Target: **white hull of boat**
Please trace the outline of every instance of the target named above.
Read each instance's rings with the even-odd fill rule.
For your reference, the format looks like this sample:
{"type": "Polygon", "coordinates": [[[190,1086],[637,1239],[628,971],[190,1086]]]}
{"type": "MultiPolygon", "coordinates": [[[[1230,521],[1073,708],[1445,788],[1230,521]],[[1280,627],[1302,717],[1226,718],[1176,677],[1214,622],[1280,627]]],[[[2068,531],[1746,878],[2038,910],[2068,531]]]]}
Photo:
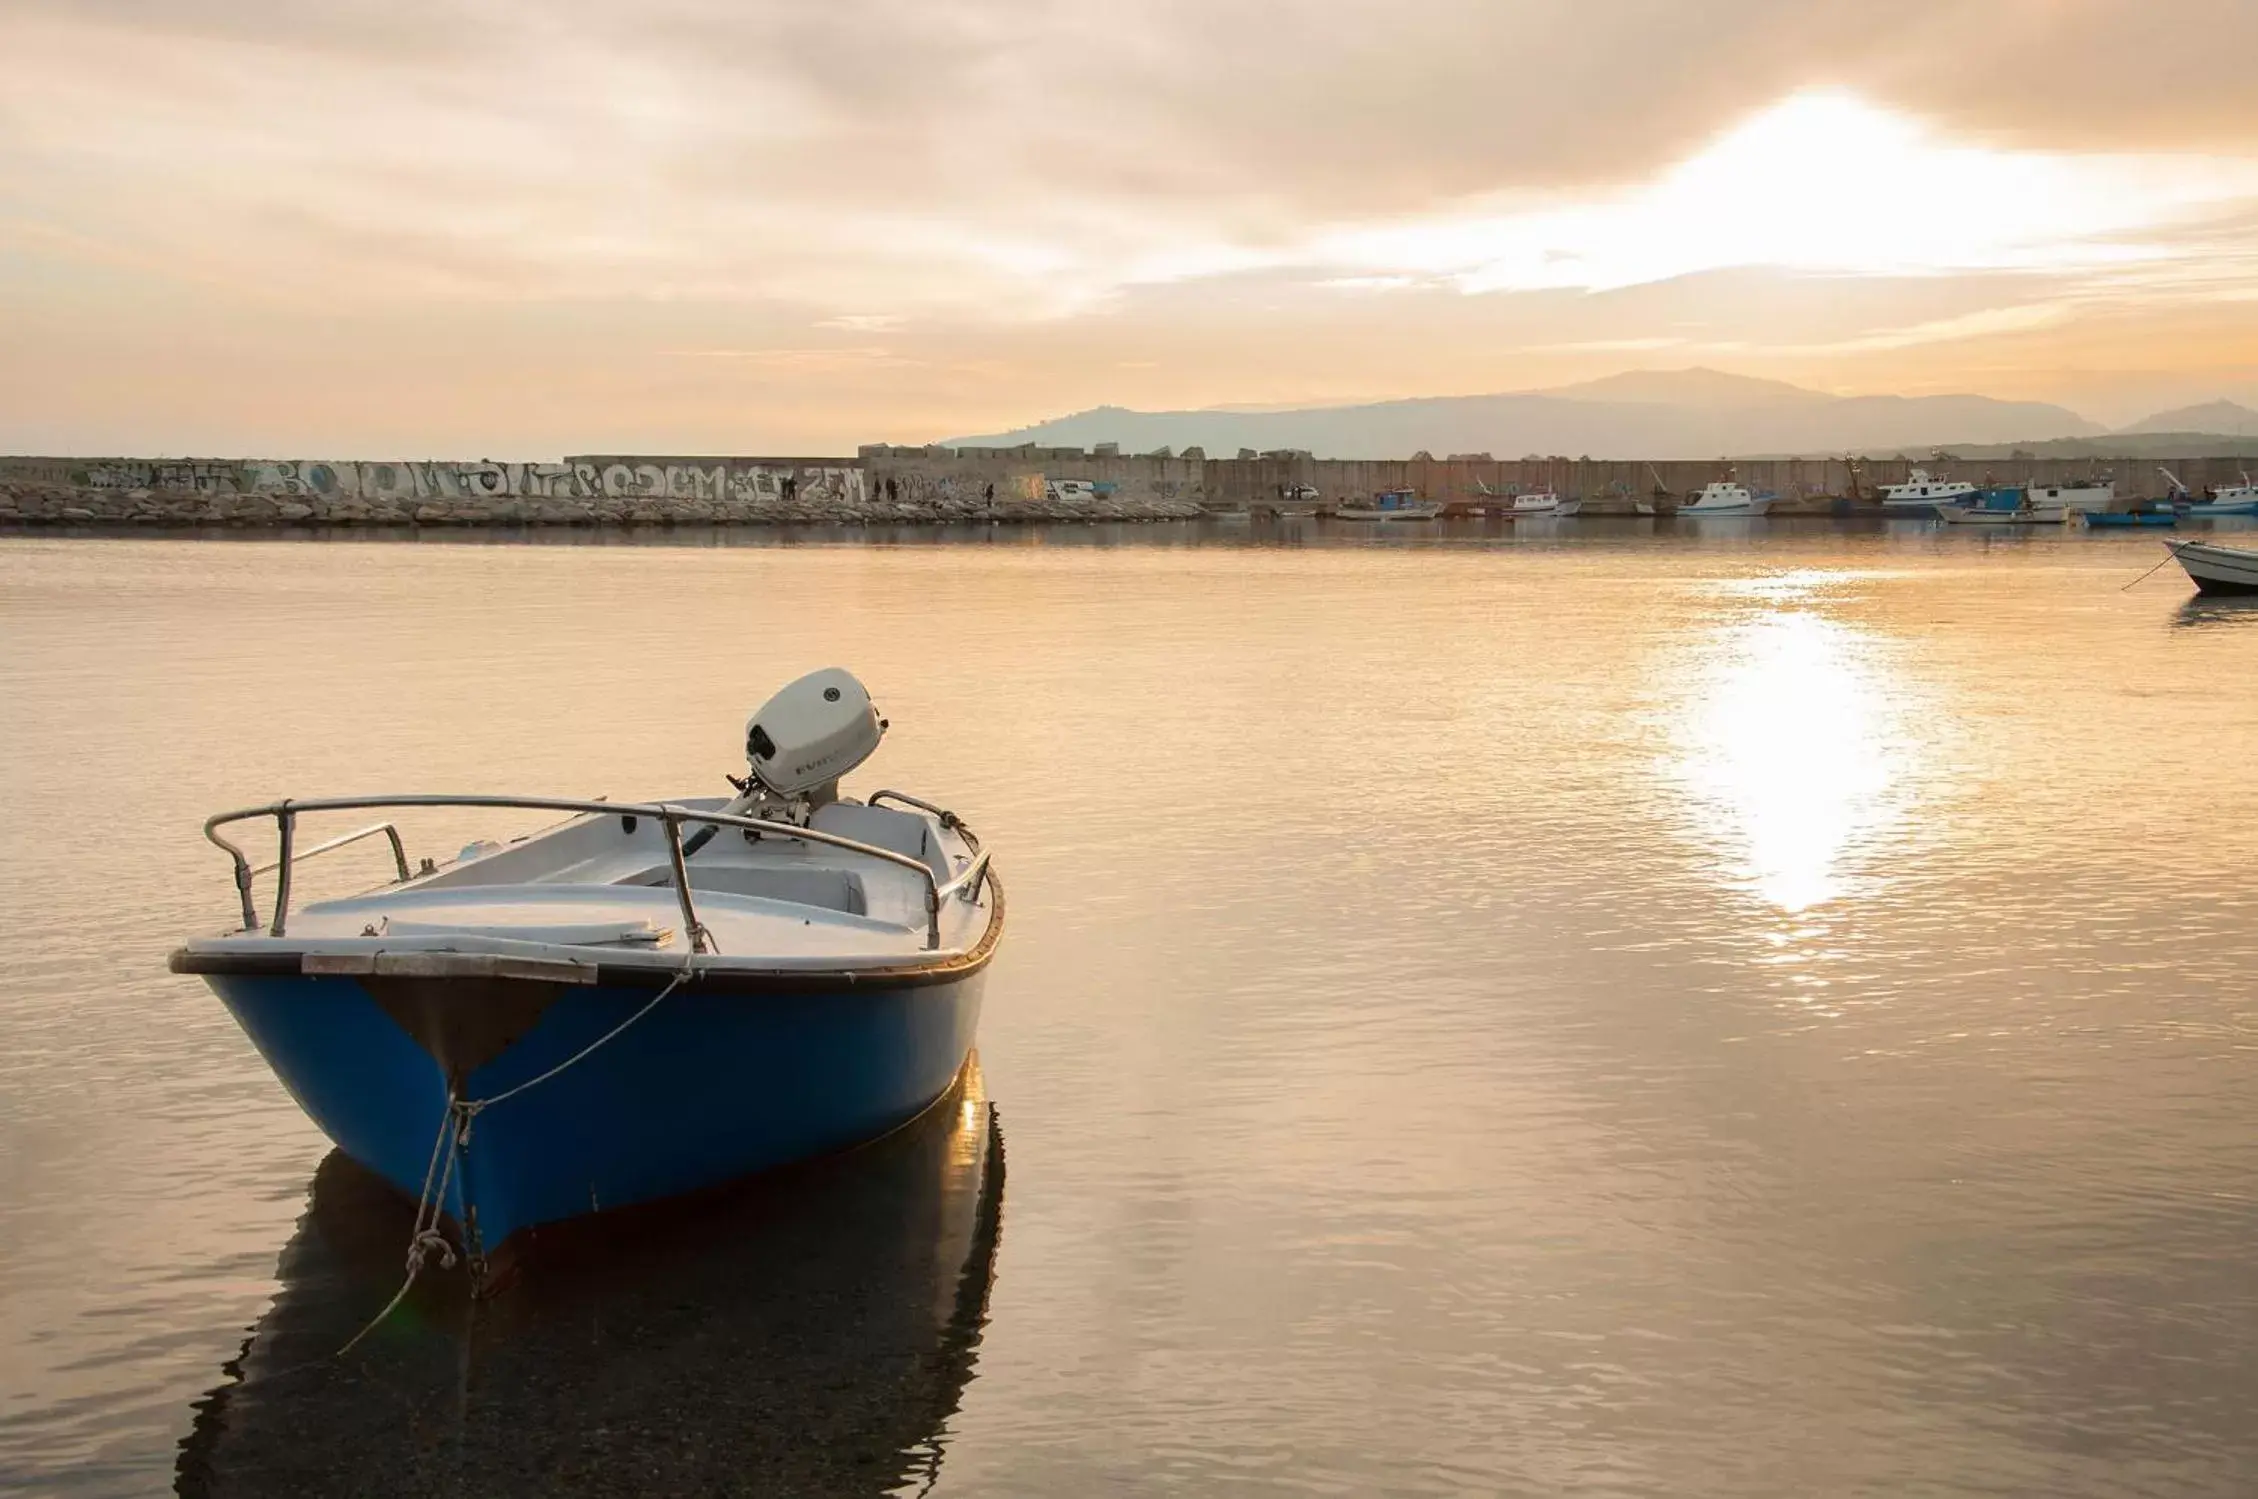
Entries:
{"type": "Polygon", "coordinates": [[[1581,507],[1581,498],[1568,499],[1549,493],[1517,496],[1509,507],[1498,512],[1512,518],[1549,518],[1574,515],[1581,507]]]}
{"type": "Polygon", "coordinates": [[[2223,546],[2201,542],[2167,542],[2167,546],[2200,591],[2209,594],[2231,594],[2258,595],[2258,550],[2223,546]]]}
{"type": "Polygon", "coordinates": [[[1676,512],[1679,517],[1726,516],[1763,516],[1772,502],[1772,496],[1754,494],[1743,485],[1727,481],[1709,483],[1690,503],[1681,504],[1676,512]]]}

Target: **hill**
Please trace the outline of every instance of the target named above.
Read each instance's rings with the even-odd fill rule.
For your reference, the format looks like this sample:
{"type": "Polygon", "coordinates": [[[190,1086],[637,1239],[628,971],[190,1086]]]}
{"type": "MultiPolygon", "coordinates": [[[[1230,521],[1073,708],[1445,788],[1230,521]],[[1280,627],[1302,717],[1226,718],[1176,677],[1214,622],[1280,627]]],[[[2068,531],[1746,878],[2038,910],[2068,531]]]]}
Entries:
{"type": "Polygon", "coordinates": [[[2258,436],[2258,412],[2229,400],[2218,401],[2158,413],[2121,430],[2130,434],[2161,433],[2201,433],[2258,436]]]}
{"type": "Polygon", "coordinates": [[[1639,371],[1552,390],[1396,400],[1356,405],[1260,411],[1222,409],[1143,412],[1109,405],[1002,433],[955,440],[949,446],[1088,446],[1111,441],[1127,453],[1198,445],[1215,457],[1240,450],[1305,449],[1322,458],[1379,458],[1484,451],[1508,458],[1532,453],[1658,459],[1778,452],[1821,454],[1959,444],[2020,444],[2101,434],[2101,427],[2060,406],[1966,395],[1838,397],[1778,382],[1699,369],[1668,372],[1639,371]]]}

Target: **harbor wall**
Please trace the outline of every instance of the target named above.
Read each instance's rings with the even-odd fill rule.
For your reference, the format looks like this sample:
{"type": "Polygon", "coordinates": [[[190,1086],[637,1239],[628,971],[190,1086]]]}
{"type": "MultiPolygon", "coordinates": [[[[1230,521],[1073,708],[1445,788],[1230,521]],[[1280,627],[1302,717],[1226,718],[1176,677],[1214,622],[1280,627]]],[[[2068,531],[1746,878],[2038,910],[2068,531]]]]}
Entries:
{"type": "Polygon", "coordinates": [[[2054,482],[2114,474],[2124,496],[2161,494],[2165,467],[2195,488],[2235,482],[2247,459],[2202,457],[1966,460],[1810,459],[1660,462],[1462,455],[1384,460],[1323,460],[1292,452],[1210,458],[1199,451],[1131,455],[1100,449],[904,447],[872,444],[850,457],[579,455],[556,462],[0,457],[0,522],[20,524],[328,525],[470,525],[887,523],[1161,520],[1268,507],[1315,489],[1321,509],[1386,490],[1408,490],[1451,507],[1477,507],[1509,494],[1546,490],[1585,499],[1585,514],[1629,513],[1642,500],[1690,493],[1729,473],[1755,491],[1776,495],[1773,514],[1840,513],[1922,465],[1939,478],[2003,483],[2054,482]]]}

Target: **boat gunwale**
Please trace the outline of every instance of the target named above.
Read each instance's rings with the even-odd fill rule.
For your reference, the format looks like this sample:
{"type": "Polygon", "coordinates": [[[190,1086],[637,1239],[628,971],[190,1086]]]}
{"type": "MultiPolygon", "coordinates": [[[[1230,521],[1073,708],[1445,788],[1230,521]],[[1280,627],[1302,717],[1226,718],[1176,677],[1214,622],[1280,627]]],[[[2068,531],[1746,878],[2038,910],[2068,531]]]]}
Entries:
{"type": "Polygon", "coordinates": [[[560,811],[572,814],[547,832],[571,826],[575,821],[601,816],[649,817],[664,826],[681,914],[693,954],[705,953],[708,934],[696,911],[686,861],[696,848],[684,849],[680,825],[686,821],[817,843],[907,868],[922,878],[926,887],[927,951],[940,950],[940,910],[951,897],[976,904],[980,889],[990,876],[991,853],[955,814],[898,791],[879,790],[869,805],[890,796],[933,816],[944,830],[956,830],[971,851],[968,867],[945,879],[921,858],[805,825],[670,802],[618,803],[601,800],[444,793],[284,799],[276,803],[215,813],[203,823],[204,838],[231,858],[244,924],[233,936],[249,936],[260,928],[252,885],[255,873],[242,847],[219,835],[219,827],[267,816],[276,818],[278,857],[263,868],[278,871],[268,936],[284,938],[295,863],[380,832],[388,832],[401,875],[395,887],[408,887],[436,872],[428,859],[421,873],[410,874],[403,843],[389,822],[293,854],[295,822],[300,813],[411,807],[481,807],[560,811]]]}
{"type": "MultiPolygon", "coordinates": [[[[1000,878],[990,868],[985,883],[992,892],[993,910],[980,940],[964,952],[944,952],[929,961],[873,967],[780,968],[751,966],[726,955],[696,955],[688,965],[689,983],[706,992],[719,994],[797,992],[813,990],[923,987],[954,982],[982,971],[993,958],[1005,923],[1005,898],[1000,878]]],[[[336,972],[307,973],[304,960],[322,943],[260,937],[256,948],[210,949],[187,945],[172,951],[167,962],[172,973],[222,976],[356,979],[361,975],[336,972]]],[[[603,988],[659,988],[673,982],[686,971],[681,961],[588,962],[589,949],[543,945],[561,956],[548,961],[572,963],[593,974],[592,983],[603,988]]],[[[421,945],[392,951],[509,961],[505,954],[463,954],[421,945]]],[[[521,982],[556,982],[527,974],[521,982]]]]}

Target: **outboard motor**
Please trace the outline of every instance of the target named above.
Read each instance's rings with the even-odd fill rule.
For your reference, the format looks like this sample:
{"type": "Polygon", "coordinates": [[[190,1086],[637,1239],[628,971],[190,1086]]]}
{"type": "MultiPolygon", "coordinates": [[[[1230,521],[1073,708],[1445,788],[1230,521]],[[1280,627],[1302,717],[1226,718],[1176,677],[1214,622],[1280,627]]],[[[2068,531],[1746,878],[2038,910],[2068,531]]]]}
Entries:
{"type": "MultiPolygon", "coordinates": [[[[838,781],[875,753],[887,727],[862,683],[850,672],[835,667],[811,672],[780,689],[749,719],[745,738],[750,777],[736,784],[741,794],[721,810],[731,814],[806,825],[814,808],[837,799],[838,781]]],[[[704,846],[718,829],[710,823],[684,841],[686,859],[704,846]]]]}
{"type": "Polygon", "coordinates": [[[801,677],[776,693],[747,723],[747,752],[753,779],[781,799],[803,798],[817,805],[836,799],[837,780],[864,762],[878,747],[886,727],[860,680],[842,668],[826,668],[801,677]]]}

